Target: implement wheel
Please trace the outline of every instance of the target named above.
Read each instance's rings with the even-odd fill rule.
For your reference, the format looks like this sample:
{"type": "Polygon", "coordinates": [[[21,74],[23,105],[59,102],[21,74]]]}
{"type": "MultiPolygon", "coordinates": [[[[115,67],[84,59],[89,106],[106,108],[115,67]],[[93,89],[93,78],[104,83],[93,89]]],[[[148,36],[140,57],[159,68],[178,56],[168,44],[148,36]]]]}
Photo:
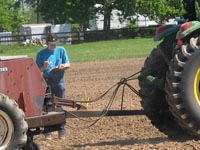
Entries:
{"type": "Polygon", "coordinates": [[[20,148],[25,144],[27,139],[26,132],[28,128],[28,126],[24,118],[25,117],[23,111],[20,109],[15,101],[2,94],[0,94],[0,150],[16,150],[20,148]]]}
{"type": "Polygon", "coordinates": [[[170,65],[170,69],[168,74],[167,77],[167,84],[166,89],[168,102],[170,106],[170,110],[176,119],[179,125],[186,131],[190,134],[195,136],[200,137],[200,38],[196,37],[197,38],[190,38],[190,40],[185,43],[177,53],[174,58],[170,65]]]}

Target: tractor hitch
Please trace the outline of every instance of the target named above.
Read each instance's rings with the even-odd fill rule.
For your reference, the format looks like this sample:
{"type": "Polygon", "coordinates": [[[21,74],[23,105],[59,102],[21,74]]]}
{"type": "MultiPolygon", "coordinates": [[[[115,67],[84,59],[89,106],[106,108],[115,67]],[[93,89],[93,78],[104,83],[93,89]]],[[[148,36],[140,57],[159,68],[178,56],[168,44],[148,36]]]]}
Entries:
{"type": "Polygon", "coordinates": [[[72,100],[69,100],[57,97],[54,97],[54,100],[55,106],[65,106],[75,108],[77,108],[77,110],[84,109],[86,109],[86,107],[80,104],[79,104],[76,102],[72,100]]]}
{"type": "MultiPolygon", "coordinates": [[[[78,118],[91,117],[98,117],[102,115],[102,111],[100,110],[79,110],[75,111],[66,111],[67,117],[68,118],[73,118],[80,117],[78,118]]],[[[125,116],[140,115],[145,115],[145,112],[142,110],[109,110],[103,115],[106,116],[125,116]]]]}

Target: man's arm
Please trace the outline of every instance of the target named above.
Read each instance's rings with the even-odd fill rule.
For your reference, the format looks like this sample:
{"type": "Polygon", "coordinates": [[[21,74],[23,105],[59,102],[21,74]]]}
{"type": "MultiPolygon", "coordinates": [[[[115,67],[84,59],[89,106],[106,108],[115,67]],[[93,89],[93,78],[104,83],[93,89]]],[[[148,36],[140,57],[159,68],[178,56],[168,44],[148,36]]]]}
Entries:
{"type": "Polygon", "coordinates": [[[39,68],[41,72],[42,72],[48,68],[48,66],[52,63],[50,61],[46,61],[42,64],[44,65],[39,68]]]}
{"type": "Polygon", "coordinates": [[[70,68],[70,63],[63,63],[65,64],[61,64],[53,69],[52,69],[50,73],[54,73],[65,70],[69,68],[70,68]]]}
{"type": "Polygon", "coordinates": [[[61,70],[65,70],[69,68],[70,68],[70,63],[63,63],[65,64],[61,64],[57,67],[61,70]]]}

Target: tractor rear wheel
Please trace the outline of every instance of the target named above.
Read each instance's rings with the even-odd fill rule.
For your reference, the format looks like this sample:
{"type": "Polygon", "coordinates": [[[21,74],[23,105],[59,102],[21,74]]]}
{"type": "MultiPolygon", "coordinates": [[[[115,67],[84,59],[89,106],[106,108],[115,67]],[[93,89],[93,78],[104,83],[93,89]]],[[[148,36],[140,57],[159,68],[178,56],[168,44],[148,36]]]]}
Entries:
{"type": "MultiPolygon", "coordinates": [[[[141,99],[142,99],[141,104],[147,116],[150,120],[153,125],[162,132],[169,136],[170,137],[174,137],[177,133],[181,132],[177,129],[177,124],[174,120],[174,118],[168,110],[169,106],[165,97],[165,93],[164,88],[165,83],[166,73],[168,69],[168,65],[163,58],[161,51],[162,50],[158,48],[166,48],[163,42],[158,47],[153,50],[150,55],[145,61],[144,66],[141,71],[141,73],[139,77],[140,93],[141,99]],[[149,76],[153,77],[158,79],[156,80],[165,80],[163,81],[164,85],[160,85],[153,83],[147,83],[144,78],[146,78],[149,76]]],[[[168,50],[170,49],[165,49],[168,50]]]]}
{"type": "Polygon", "coordinates": [[[2,94],[0,94],[0,150],[16,150],[20,148],[25,144],[27,139],[26,132],[28,128],[28,126],[25,120],[24,119],[25,116],[23,111],[19,108],[17,103],[13,100],[2,94]]]}
{"type": "Polygon", "coordinates": [[[193,38],[192,36],[192,38],[183,45],[182,45],[180,50],[178,51],[177,52],[172,62],[171,62],[169,71],[167,75],[166,90],[168,103],[170,107],[170,110],[173,115],[176,119],[179,125],[190,134],[195,136],[200,137],[200,81],[200,39],[199,37],[193,38]]]}

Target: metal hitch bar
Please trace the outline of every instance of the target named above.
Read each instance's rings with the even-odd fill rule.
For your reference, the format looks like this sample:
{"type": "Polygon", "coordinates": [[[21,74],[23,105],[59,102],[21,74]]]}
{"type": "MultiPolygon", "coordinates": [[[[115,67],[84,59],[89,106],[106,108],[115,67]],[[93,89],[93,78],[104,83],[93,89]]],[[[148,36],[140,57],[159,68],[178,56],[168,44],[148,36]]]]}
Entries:
{"type": "MultiPolygon", "coordinates": [[[[78,116],[79,117],[97,117],[101,116],[102,112],[101,110],[94,111],[90,110],[79,110],[75,111],[66,111],[67,116],[65,117],[70,118],[74,118],[78,116]]],[[[106,114],[104,115],[107,116],[124,116],[139,115],[145,115],[144,110],[108,110],[106,114]]]]}
{"type": "MultiPolygon", "coordinates": [[[[85,117],[97,117],[101,116],[103,111],[99,110],[87,110],[86,107],[80,104],[79,104],[72,100],[62,99],[63,98],[54,97],[54,101],[56,106],[66,106],[74,108],[78,108],[77,109],[76,111],[66,111],[65,109],[66,115],[67,113],[66,118],[70,118],[85,117]]],[[[145,115],[144,110],[107,110],[105,114],[104,112],[104,116],[122,116],[139,115],[145,115]]]]}

